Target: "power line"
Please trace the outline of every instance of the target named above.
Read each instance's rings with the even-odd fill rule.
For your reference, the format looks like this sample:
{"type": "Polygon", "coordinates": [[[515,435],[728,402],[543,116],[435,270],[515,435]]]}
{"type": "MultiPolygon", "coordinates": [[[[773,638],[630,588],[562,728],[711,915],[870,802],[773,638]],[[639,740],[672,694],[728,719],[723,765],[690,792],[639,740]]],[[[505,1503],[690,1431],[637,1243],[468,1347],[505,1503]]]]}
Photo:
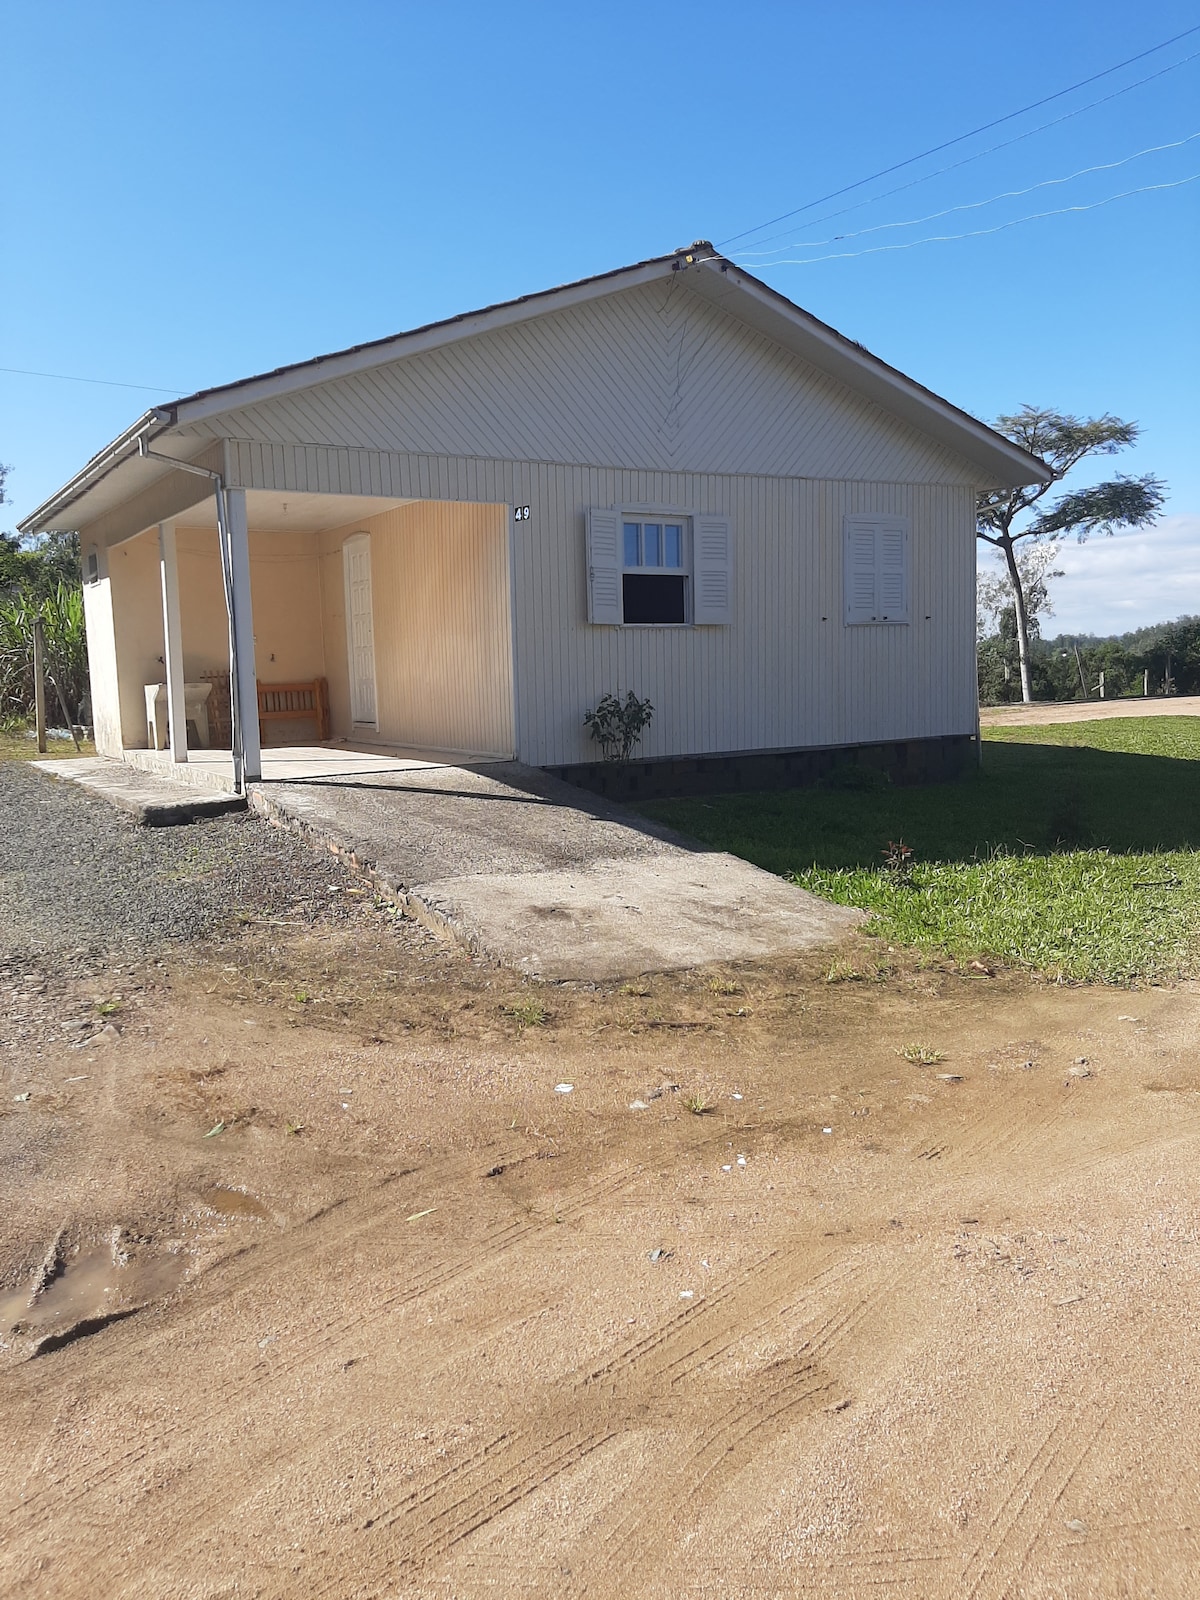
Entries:
{"type": "Polygon", "coordinates": [[[902,243],[875,246],[862,250],[773,262],[770,267],[813,264],[833,260],[849,259],[871,254],[909,250],[920,245],[938,242],[949,242],[993,234],[1030,221],[1093,210],[1134,195],[1177,188],[1200,180],[1200,172],[1179,180],[1135,188],[1095,202],[1050,210],[1007,221],[988,228],[951,235],[934,236],[902,243]]]}
{"type": "Polygon", "coordinates": [[[745,252],[745,257],[774,255],[791,248],[817,248],[879,232],[921,225],[955,213],[982,208],[1006,199],[1022,197],[1047,187],[1060,186],[1082,176],[1117,169],[1149,154],[1180,148],[1200,137],[1198,132],[1180,140],[1141,150],[1117,161],[1090,166],[1065,176],[1044,180],[1021,189],[1006,191],[983,200],[956,205],[918,218],[880,224],[822,240],[798,242],[771,250],[745,252]]]}
{"type": "Polygon", "coordinates": [[[1200,31],[1200,23],[1168,39],[1050,95],[935,146],[835,191],[721,241],[721,246],[733,243],[812,208],[978,135],[1061,98],[1126,67],[1200,31]]]}
{"type": "Polygon", "coordinates": [[[123,388],[163,394],[178,395],[185,391],[179,386],[151,386],[71,375],[67,375],[28,369],[18,369],[4,366],[0,368],[0,372],[4,373],[37,377],[62,381],[123,388]]]}
{"type": "MultiPolygon", "coordinates": [[[[878,194],[809,221],[806,225],[817,226],[913,188],[1012,146],[1147,84],[1200,57],[1200,52],[1196,52],[1149,75],[1027,131],[878,194]]],[[[786,239],[794,230],[789,228],[758,241],[761,245],[778,238],[786,239]]]]}

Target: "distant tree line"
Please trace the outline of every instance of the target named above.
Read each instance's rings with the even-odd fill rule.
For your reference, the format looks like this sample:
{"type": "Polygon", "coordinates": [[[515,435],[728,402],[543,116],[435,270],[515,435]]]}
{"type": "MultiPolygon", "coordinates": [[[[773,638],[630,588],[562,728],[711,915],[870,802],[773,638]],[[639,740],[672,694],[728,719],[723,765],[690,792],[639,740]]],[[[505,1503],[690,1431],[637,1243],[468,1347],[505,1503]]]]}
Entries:
{"type": "MultiPolygon", "coordinates": [[[[1036,618],[1030,618],[1028,669],[1035,701],[1064,701],[1098,698],[1100,674],[1104,676],[1104,698],[1141,696],[1147,679],[1151,696],[1200,694],[1200,616],[1188,615],[1120,635],[1061,635],[1042,639],[1036,618]]],[[[1015,608],[1010,605],[999,610],[996,632],[978,642],[978,678],[981,705],[995,705],[1022,700],[1019,645],[1015,608]]]]}

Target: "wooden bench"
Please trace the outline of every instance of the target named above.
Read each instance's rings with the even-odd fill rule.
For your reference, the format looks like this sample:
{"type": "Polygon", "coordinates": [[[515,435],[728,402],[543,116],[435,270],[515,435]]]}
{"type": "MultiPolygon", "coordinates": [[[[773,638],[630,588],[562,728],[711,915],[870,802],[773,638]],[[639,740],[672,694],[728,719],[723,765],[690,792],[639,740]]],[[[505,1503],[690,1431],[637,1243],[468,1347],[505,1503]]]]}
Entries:
{"type": "Polygon", "coordinates": [[[260,681],[257,686],[258,712],[260,723],[272,721],[310,721],[314,724],[318,743],[331,738],[329,697],[327,680],[319,678],[310,682],[265,684],[260,681]]]}

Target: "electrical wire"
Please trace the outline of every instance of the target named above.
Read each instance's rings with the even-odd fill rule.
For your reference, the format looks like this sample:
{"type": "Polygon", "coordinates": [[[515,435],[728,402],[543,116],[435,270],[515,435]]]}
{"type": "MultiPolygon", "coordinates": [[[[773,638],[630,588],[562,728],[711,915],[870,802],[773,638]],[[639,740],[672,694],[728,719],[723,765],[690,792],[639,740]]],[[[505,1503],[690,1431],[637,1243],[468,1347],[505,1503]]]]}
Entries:
{"type": "Polygon", "coordinates": [[[47,372],[29,369],[19,369],[3,366],[0,373],[39,377],[53,380],[123,388],[163,394],[179,395],[185,392],[182,388],[166,386],[152,386],[47,372]]]}
{"type": "Polygon", "coordinates": [[[1024,223],[1045,218],[1094,210],[1130,196],[1177,188],[1200,180],[1200,172],[1179,180],[1134,188],[1095,202],[1055,209],[1018,218],[987,228],[950,235],[932,236],[902,243],[875,246],[862,250],[772,262],[769,267],[813,264],[826,261],[849,259],[871,254],[909,250],[920,245],[974,238],[997,233],[1024,223]]]}
{"type": "MultiPolygon", "coordinates": [[[[955,213],[982,208],[1010,198],[1018,198],[1048,187],[1060,186],[1085,175],[1114,170],[1147,155],[1180,148],[1200,137],[1199,131],[1183,139],[1141,150],[1117,161],[1086,167],[1066,176],[1044,180],[1022,189],[1006,191],[986,199],[957,205],[917,218],[881,224],[820,240],[797,242],[770,250],[743,252],[743,258],[777,255],[788,249],[824,247],[833,243],[862,237],[878,232],[921,225],[955,213]]],[[[761,265],[770,266],[770,262],[763,261],[761,265]]]]}
{"type": "MultiPolygon", "coordinates": [[[[838,210],[808,221],[804,226],[817,226],[913,188],[1021,142],[1149,83],[1200,57],[1200,52],[1194,52],[1169,66],[1038,126],[924,175],[838,210]]],[[[786,239],[795,229],[787,228],[756,242],[767,245],[772,239],[786,239]]]]}
{"type": "Polygon", "coordinates": [[[1065,88],[899,162],[835,191],[720,241],[721,246],[731,244],[779,223],[904,168],[1059,99],[1149,56],[1200,31],[1200,23],[1168,39],[1065,88]]]}

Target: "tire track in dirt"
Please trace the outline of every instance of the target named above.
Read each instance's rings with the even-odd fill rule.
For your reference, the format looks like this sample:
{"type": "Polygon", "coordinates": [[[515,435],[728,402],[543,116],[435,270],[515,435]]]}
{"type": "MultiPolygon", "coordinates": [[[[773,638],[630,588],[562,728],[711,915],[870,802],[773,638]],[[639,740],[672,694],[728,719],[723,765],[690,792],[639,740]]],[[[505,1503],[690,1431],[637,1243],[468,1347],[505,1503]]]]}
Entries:
{"type": "Polygon", "coordinates": [[[1106,1428],[1116,1403],[1099,1401],[1095,1384],[1079,1402],[1074,1415],[1059,1413],[1002,1497],[974,1551],[965,1564],[963,1600],[1006,1600],[1041,1532],[1087,1456],[1106,1428]]]}
{"type": "MultiPolygon", "coordinates": [[[[840,1385],[825,1363],[847,1342],[906,1273],[902,1267],[871,1277],[867,1262],[834,1263],[811,1278],[799,1300],[790,1293],[762,1306],[760,1316],[744,1313],[736,1326],[739,1340],[794,1312],[806,1301],[835,1291],[847,1295],[803,1337],[795,1352],[741,1377],[739,1394],[714,1421],[703,1425],[699,1437],[681,1460],[662,1459],[667,1444],[661,1443],[652,1470],[656,1507],[632,1507],[588,1549],[572,1553],[572,1568],[582,1571],[581,1581],[562,1592],[578,1596],[638,1593],[651,1577],[647,1563],[661,1564],[661,1537],[639,1537],[648,1522],[660,1520],[656,1506],[693,1506],[702,1492],[709,1497],[803,1418],[829,1406],[840,1385]]],[[[657,1364],[656,1376],[666,1377],[673,1391],[681,1385],[693,1386],[729,1346],[717,1331],[698,1347],[657,1364]]]]}
{"type": "MultiPolygon", "coordinates": [[[[578,1463],[652,1419],[661,1420],[688,1410],[686,1392],[698,1367],[716,1362],[735,1340],[741,1340],[797,1304],[795,1280],[799,1250],[770,1251],[698,1304],[630,1343],[581,1379],[551,1387],[535,1418],[478,1446],[462,1461],[411,1487],[405,1496],[372,1521],[372,1526],[402,1538],[403,1548],[386,1556],[372,1578],[380,1584],[420,1570],[578,1463]],[[564,1418],[584,1414],[576,1427],[564,1427],[564,1418]]],[[[706,1424],[694,1452],[699,1465],[691,1471],[698,1486],[752,1437],[761,1444],[766,1429],[777,1431],[791,1413],[814,1408],[834,1387],[813,1353],[839,1334],[850,1317],[831,1318],[801,1357],[777,1363],[764,1382],[762,1369],[714,1422],[706,1424]]],[[[310,1591],[314,1598],[338,1593],[333,1582],[310,1591]]],[[[829,1267],[813,1280],[824,1290],[829,1267]]],[[[852,1309],[865,1316],[862,1299],[852,1309]]]]}
{"type": "MultiPolygon", "coordinates": [[[[408,1276],[403,1287],[373,1303],[331,1319],[291,1348],[288,1359],[256,1363],[247,1374],[221,1392],[220,1411],[226,1415],[248,1399],[259,1405],[298,1373],[331,1356],[349,1339],[360,1345],[369,1325],[428,1295],[494,1266],[497,1259],[532,1235],[556,1225],[530,1213],[502,1224],[424,1273],[408,1276]]],[[[367,1193],[333,1205],[266,1246],[250,1247],[232,1262],[219,1264],[195,1286],[215,1289],[221,1301],[256,1291],[264,1272],[298,1252],[297,1235],[312,1225],[335,1234],[322,1248],[343,1257],[378,1234],[395,1235],[398,1217],[413,1200],[381,1201],[382,1191],[396,1181],[390,1178],[367,1193]],[[348,1206],[358,1213],[357,1222],[346,1219],[348,1206]]],[[[189,1424],[180,1419],[123,1450],[88,1462],[88,1477],[72,1485],[61,1481],[32,1491],[9,1509],[10,1536],[36,1537],[50,1518],[58,1519],[103,1486],[142,1467],[152,1458],[158,1467],[176,1446],[187,1455],[189,1424]]],[[[571,1198],[553,1213],[560,1222],[578,1217],[642,1177],[639,1169],[608,1170],[576,1186],[571,1198]]],[[[156,1329],[132,1347],[114,1347],[110,1364],[124,1372],[128,1366],[142,1364],[165,1335],[156,1329]]],[[[210,1506],[214,1515],[234,1497],[224,1480],[207,1497],[189,1500],[189,1522],[193,1525],[210,1506]]],[[[213,1298],[208,1294],[182,1302],[186,1322],[210,1318],[213,1298]]],[[[461,1182],[463,1164],[456,1163],[457,1172],[438,1171],[437,1186],[453,1188],[456,1178],[461,1182]]],[[[441,1356],[451,1360],[455,1349],[443,1342],[441,1356]]],[[[179,1322],[173,1321],[167,1339],[178,1339],[179,1322]]],[[[499,1307],[496,1320],[508,1318],[509,1307],[499,1307]]],[[[428,1172],[421,1174],[425,1189],[431,1188],[428,1172]]],[[[472,1162],[469,1171],[476,1176],[478,1163],[472,1162]]]]}

